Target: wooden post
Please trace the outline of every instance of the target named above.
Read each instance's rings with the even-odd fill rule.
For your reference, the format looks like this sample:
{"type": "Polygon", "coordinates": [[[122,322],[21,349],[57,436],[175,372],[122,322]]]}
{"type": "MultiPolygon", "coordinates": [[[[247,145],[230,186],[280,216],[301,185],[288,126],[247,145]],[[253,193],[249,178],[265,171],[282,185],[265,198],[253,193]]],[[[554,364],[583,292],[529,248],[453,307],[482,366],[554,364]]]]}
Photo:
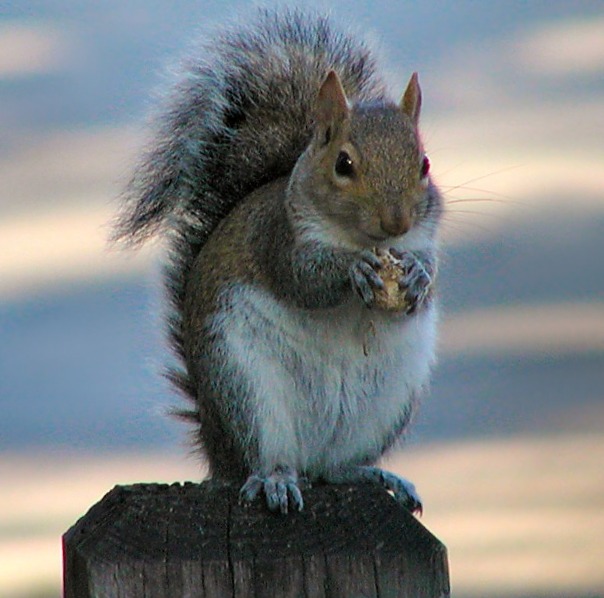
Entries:
{"type": "Polygon", "coordinates": [[[267,597],[347,598],[364,597],[440,598],[450,596],[446,548],[410,514],[381,489],[372,485],[326,485],[305,489],[305,510],[284,516],[268,512],[261,500],[245,506],[238,504],[238,489],[231,485],[211,481],[198,484],[116,486],[63,536],[65,598],[90,598],[267,597]]]}

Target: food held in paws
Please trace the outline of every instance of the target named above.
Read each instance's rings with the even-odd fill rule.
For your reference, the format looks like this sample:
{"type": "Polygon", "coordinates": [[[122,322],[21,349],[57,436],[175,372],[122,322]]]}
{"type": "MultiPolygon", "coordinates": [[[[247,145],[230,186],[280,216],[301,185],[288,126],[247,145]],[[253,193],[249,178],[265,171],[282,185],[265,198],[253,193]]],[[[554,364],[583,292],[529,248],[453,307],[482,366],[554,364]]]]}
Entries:
{"type": "Polygon", "coordinates": [[[392,255],[389,251],[381,249],[376,249],[376,254],[383,266],[379,271],[379,275],[384,283],[383,289],[374,289],[374,304],[376,308],[394,311],[403,311],[407,309],[409,304],[406,300],[406,290],[399,287],[399,280],[405,273],[403,262],[392,255]]]}

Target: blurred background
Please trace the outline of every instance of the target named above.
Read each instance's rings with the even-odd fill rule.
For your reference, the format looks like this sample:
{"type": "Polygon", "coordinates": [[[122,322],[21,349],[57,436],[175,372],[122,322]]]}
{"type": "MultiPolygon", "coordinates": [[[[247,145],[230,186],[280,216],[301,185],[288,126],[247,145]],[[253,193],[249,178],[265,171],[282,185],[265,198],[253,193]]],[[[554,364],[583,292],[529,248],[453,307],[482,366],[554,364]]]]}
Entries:
{"type": "MultiPolygon", "coordinates": [[[[387,465],[415,481],[426,504],[423,523],[448,546],[454,597],[604,597],[604,47],[604,2],[510,0],[437,2],[348,0],[344,10],[334,3],[333,15],[367,35],[379,50],[394,94],[398,97],[413,70],[419,71],[424,94],[423,131],[435,175],[449,203],[443,230],[441,350],[433,386],[404,450],[387,465]]],[[[61,594],[61,534],[115,483],[199,479],[203,471],[186,444],[186,429],[164,415],[176,399],[158,373],[166,354],[161,335],[158,246],[133,255],[107,248],[108,222],[144,135],[144,118],[167,68],[199,33],[249,8],[243,1],[39,0],[26,3],[5,3],[0,10],[0,580],[0,597],[49,597],[61,594]]]]}

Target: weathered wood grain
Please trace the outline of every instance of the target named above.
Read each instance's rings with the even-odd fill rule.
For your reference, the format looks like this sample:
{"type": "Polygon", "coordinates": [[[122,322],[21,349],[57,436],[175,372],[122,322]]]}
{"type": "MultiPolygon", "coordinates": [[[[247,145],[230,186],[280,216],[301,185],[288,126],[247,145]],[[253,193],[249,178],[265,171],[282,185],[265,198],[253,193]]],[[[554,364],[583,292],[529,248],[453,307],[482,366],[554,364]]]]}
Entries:
{"type": "Polygon", "coordinates": [[[232,485],[211,481],[200,484],[116,486],[63,536],[65,598],[208,597],[267,598],[296,597],[315,598],[366,597],[441,598],[449,595],[446,548],[410,514],[381,489],[368,484],[316,486],[305,490],[305,511],[286,516],[270,513],[261,501],[247,506],[238,504],[238,488],[232,485]]]}

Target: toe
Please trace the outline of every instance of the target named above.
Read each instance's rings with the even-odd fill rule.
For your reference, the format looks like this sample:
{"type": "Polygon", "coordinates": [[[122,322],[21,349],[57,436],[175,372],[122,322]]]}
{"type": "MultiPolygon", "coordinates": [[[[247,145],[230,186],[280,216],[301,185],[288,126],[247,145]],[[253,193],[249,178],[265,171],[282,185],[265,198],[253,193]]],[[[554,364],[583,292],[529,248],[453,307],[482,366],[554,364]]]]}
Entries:
{"type": "Polygon", "coordinates": [[[289,483],[288,488],[289,494],[292,506],[298,511],[302,511],[303,507],[303,499],[301,491],[297,484],[293,483],[289,483]]]}
{"type": "Polygon", "coordinates": [[[250,475],[247,480],[241,489],[239,494],[240,500],[245,502],[249,502],[255,499],[258,495],[263,486],[263,479],[256,475],[250,475]]]}

